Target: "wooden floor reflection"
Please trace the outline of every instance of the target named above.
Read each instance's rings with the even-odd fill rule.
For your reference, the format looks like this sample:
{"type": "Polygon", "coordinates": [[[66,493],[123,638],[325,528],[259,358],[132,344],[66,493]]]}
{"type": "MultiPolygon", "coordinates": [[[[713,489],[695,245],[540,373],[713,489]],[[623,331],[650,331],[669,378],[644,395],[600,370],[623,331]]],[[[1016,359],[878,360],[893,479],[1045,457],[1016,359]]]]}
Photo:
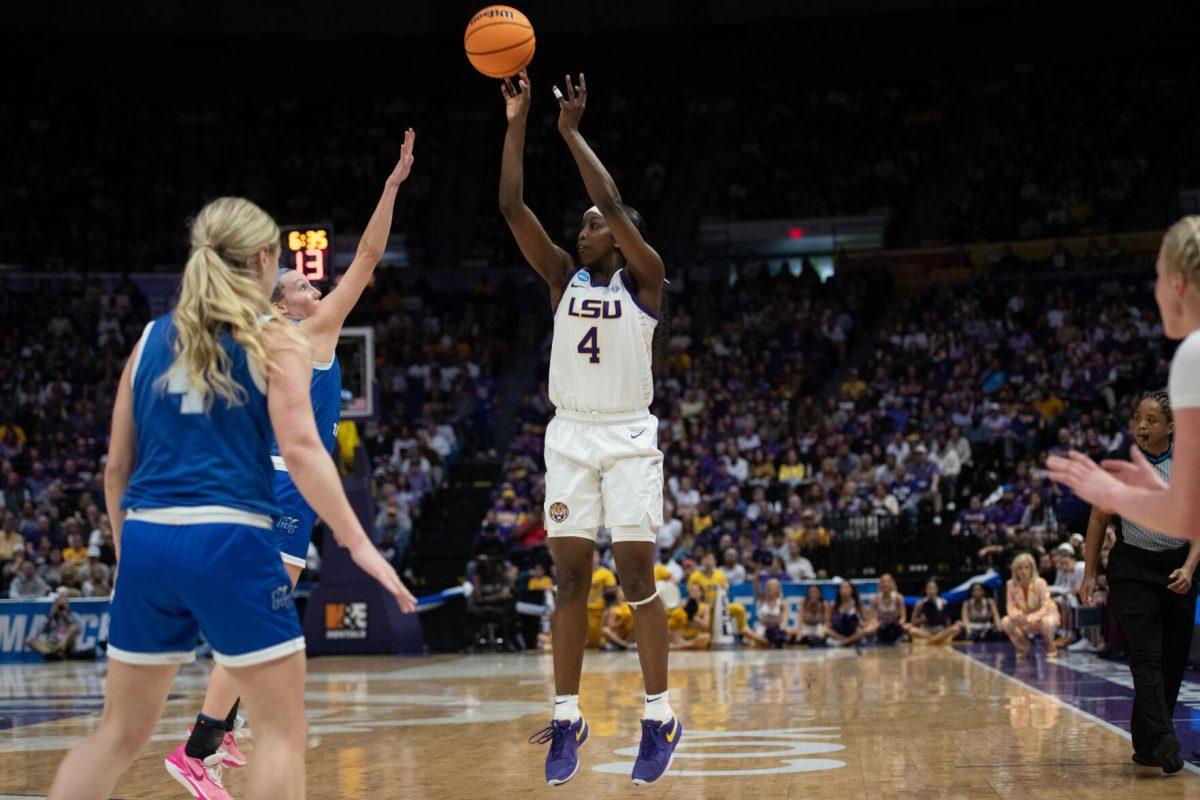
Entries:
{"type": "MultiPolygon", "coordinates": [[[[672,655],[672,702],[685,724],[685,737],[670,774],[652,786],[636,788],[629,782],[642,699],[636,654],[588,654],[580,703],[592,729],[579,773],[566,788],[551,789],[542,782],[543,748],[526,744],[526,738],[545,725],[552,694],[549,656],[511,655],[402,659],[378,657],[312,659],[307,693],[312,735],[307,763],[310,798],[483,798],[577,796],[595,800],[627,797],[750,800],[764,799],[945,798],[1196,798],[1200,800],[1200,776],[1188,770],[1170,778],[1130,764],[1131,745],[1114,728],[950,649],[902,646],[896,649],[682,653],[672,655]]],[[[103,665],[60,664],[0,668],[0,795],[44,795],[63,751],[94,725],[103,688],[103,665]]],[[[119,798],[165,798],[186,796],[164,773],[161,761],[186,728],[202,697],[208,665],[195,665],[181,673],[155,739],[116,790],[119,798]]],[[[245,777],[226,769],[226,785],[237,798],[245,777]]],[[[244,746],[253,760],[253,741],[244,746]]]]}

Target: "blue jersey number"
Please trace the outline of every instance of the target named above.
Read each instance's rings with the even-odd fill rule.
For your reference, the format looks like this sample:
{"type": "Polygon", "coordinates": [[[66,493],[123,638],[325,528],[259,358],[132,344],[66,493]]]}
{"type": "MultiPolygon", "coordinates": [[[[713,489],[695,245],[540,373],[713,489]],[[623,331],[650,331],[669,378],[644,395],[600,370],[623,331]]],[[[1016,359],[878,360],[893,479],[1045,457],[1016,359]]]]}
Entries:
{"type": "Polygon", "coordinates": [[[577,351],[582,354],[589,355],[589,362],[595,364],[600,363],[598,339],[598,332],[596,327],[591,327],[580,341],[577,347],[577,351]]]}

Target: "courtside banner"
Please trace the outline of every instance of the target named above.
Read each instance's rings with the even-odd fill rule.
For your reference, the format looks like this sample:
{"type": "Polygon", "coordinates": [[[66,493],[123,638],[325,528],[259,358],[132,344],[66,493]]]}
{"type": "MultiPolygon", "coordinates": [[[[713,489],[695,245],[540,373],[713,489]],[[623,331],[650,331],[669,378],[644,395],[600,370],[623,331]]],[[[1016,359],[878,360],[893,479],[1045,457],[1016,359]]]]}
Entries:
{"type": "MultiPolygon", "coordinates": [[[[52,599],[37,600],[0,600],[0,663],[42,662],[43,657],[26,646],[26,639],[43,626],[51,608],[52,599]]],[[[75,644],[76,652],[86,653],[92,651],[98,642],[108,640],[110,601],[106,598],[78,598],[70,600],[70,611],[80,620],[81,630],[75,644]]]]}

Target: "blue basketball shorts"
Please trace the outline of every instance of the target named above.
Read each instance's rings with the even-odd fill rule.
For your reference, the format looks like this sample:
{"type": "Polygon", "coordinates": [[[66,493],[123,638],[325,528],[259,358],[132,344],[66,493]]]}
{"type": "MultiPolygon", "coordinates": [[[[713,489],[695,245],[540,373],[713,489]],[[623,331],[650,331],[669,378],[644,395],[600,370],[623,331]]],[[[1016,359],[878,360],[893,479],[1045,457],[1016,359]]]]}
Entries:
{"type": "Polygon", "coordinates": [[[280,509],[280,515],[276,520],[274,528],[279,555],[283,562],[302,568],[306,565],[308,549],[311,538],[311,532],[316,520],[316,513],[309,505],[293,482],[288,472],[281,470],[275,470],[276,502],[280,509]]]}
{"type": "MultiPolygon", "coordinates": [[[[133,512],[122,529],[120,564],[111,608],[108,657],[131,664],[175,664],[193,662],[199,631],[212,647],[215,661],[227,667],[241,667],[264,663],[304,650],[305,643],[293,601],[290,580],[278,557],[275,538],[266,517],[248,524],[227,521],[192,524],[162,523],[174,509],[133,512]]],[[[214,507],[207,507],[208,517],[230,517],[214,507]]]]}

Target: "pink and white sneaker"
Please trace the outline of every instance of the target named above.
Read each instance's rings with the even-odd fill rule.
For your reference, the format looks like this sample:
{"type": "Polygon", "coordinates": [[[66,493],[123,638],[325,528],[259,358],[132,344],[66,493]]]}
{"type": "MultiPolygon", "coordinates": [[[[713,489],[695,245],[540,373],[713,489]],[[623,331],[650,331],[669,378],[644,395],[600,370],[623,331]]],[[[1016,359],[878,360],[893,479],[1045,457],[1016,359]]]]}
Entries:
{"type": "Polygon", "coordinates": [[[225,734],[218,752],[223,753],[222,765],[231,768],[241,768],[247,765],[247,760],[237,744],[236,733],[245,726],[244,718],[239,715],[236,719],[232,731],[225,734]]]}
{"type": "Polygon", "coordinates": [[[165,760],[165,766],[169,774],[189,791],[191,795],[199,800],[233,800],[221,783],[221,769],[222,755],[220,751],[202,760],[190,757],[185,752],[186,744],[180,744],[165,760]]]}

